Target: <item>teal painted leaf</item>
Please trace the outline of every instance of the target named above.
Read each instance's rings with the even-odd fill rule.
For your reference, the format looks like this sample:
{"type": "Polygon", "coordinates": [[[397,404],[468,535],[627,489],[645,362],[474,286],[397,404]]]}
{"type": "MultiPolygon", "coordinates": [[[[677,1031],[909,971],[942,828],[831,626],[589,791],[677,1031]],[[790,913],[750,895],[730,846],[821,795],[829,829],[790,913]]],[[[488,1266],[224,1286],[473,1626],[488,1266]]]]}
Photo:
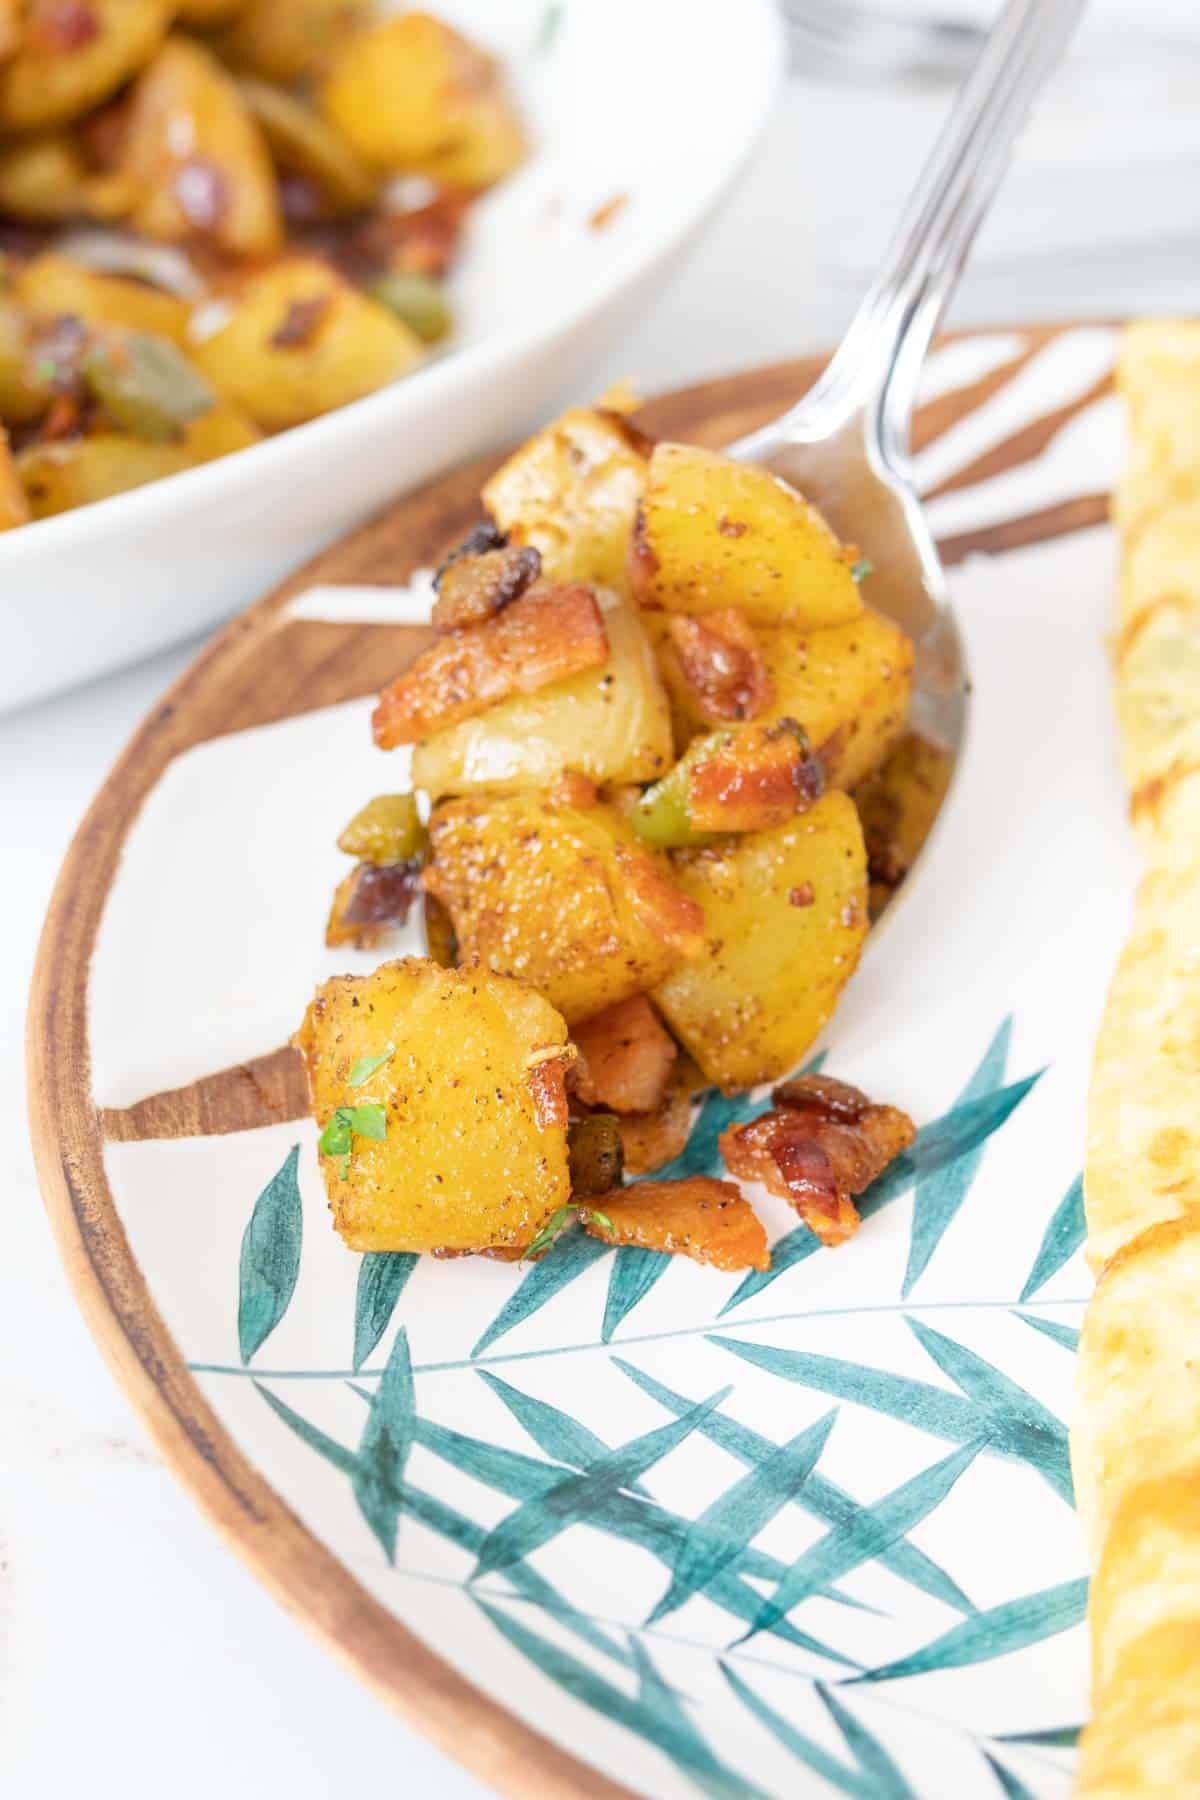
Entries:
{"type": "Polygon", "coordinates": [[[363,1255],[360,1262],[356,1292],[353,1365],[356,1374],[375,1348],[389,1325],[398,1299],[419,1259],[415,1253],[377,1252],[363,1255]]]}
{"type": "Polygon", "coordinates": [[[905,1322],[932,1360],[969,1398],[977,1402],[986,1415],[989,1448],[1032,1464],[1069,1505],[1074,1505],[1066,1426],[1032,1395],[984,1359],[919,1320],[909,1317],[905,1322]]]}
{"type": "Polygon", "coordinates": [[[878,1411],[936,1435],[963,1444],[980,1434],[981,1411],[961,1396],[920,1381],[850,1361],[712,1335],[708,1341],[774,1375],[878,1411]]]}
{"type": "Polygon", "coordinates": [[[692,1127],[687,1144],[679,1155],[647,1178],[657,1180],[673,1180],[695,1175],[719,1176],[725,1172],[718,1148],[719,1135],[731,1124],[747,1122],[769,1109],[770,1097],[726,1096],[713,1089],[705,1096],[692,1127]]]}
{"type": "Polygon", "coordinates": [[[702,1418],[715,1409],[731,1390],[727,1386],[689,1414],[637,1438],[594,1462],[588,1471],[563,1478],[535,1500],[528,1501],[493,1528],[480,1553],[472,1580],[526,1557],[576,1521],[589,1520],[596,1504],[614,1496],[686,1440],[702,1418]]]}
{"type": "MultiPolygon", "coordinates": [[[[892,1573],[923,1592],[966,1614],[976,1610],[972,1602],[940,1566],[915,1546],[900,1541],[883,1550],[877,1559],[892,1573]]],[[[823,1522],[842,1530],[852,1530],[865,1511],[859,1500],[815,1470],[795,1497],[796,1503],[823,1522]]],[[[703,1435],[735,1458],[752,1467],[767,1459],[777,1448],[774,1442],[719,1411],[710,1415],[699,1428],[703,1435]]],[[[614,1356],[613,1362],[644,1392],[679,1417],[696,1403],[665,1386],[636,1366],[614,1356]]],[[[825,1597],[842,1601],[837,1591],[827,1591],[825,1597]]]]}
{"type": "Polygon", "coordinates": [[[1019,1296],[1021,1302],[1027,1301],[1062,1268],[1084,1241],[1086,1234],[1086,1224],[1083,1199],[1083,1178],[1080,1174],[1071,1185],[1051,1217],[1029,1276],[1019,1296]]]}
{"type": "Polygon", "coordinates": [[[665,1253],[627,1246],[617,1249],[611,1270],[601,1334],[603,1342],[608,1343],[621,1322],[666,1272],[671,1258],[665,1253]]]}
{"type": "MultiPolygon", "coordinates": [[[[558,1463],[577,1469],[586,1469],[597,1459],[608,1454],[611,1447],[582,1423],[554,1406],[515,1387],[488,1371],[480,1369],[476,1372],[489,1388],[503,1403],[544,1453],[558,1463]]],[[[631,1491],[645,1493],[644,1485],[640,1482],[631,1484],[631,1491]]]]}
{"type": "Polygon", "coordinates": [[[253,1385],[273,1411],[293,1432],[297,1437],[343,1473],[353,1478],[357,1474],[358,1460],[355,1452],[345,1447],[298,1414],[268,1388],[256,1380],[253,1385]]]}
{"type": "Polygon", "coordinates": [[[303,1211],[298,1179],[299,1145],[293,1146],[279,1171],[258,1196],[241,1242],[239,1269],[238,1339],[242,1363],[247,1364],[282,1319],[292,1298],[298,1277],[302,1247],[303,1211]]]}
{"type": "Polygon", "coordinates": [[[873,1733],[822,1683],[816,1683],[817,1693],[841,1732],[868,1784],[868,1792],[878,1800],[918,1800],[891,1757],[873,1733]]]}
{"type": "Polygon", "coordinates": [[[477,1357],[494,1342],[538,1311],[601,1257],[612,1255],[612,1247],[575,1227],[563,1234],[552,1250],[543,1260],[528,1266],[528,1271],[501,1310],[473,1347],[472,1356],[477,1357]]]}
{"type": "Polygon", "coordinates": [[[652,1625],[709,1585],[797,1493],[819,1460],[837,1414],[833,1408],[824,1417],[776,1449],[712,1502],[686,1531],[669,1587],[647,1617],[646,1626],[652,1625]]]}
{"type": "Polygon", "coordinates": [[[400,1327],[384,1372],[375,1390],[359,1448],[352,1488],[359,1508],[390,1562],[394,1562],[399,1514],[403,1506],[404,1470],[414,1438],[416,1412],[414,1387],[406,1331],[400,1327]]]}
{"type": "Polygon", "coordinates": [[[833,1530],[797,1558],[775,1592],[764,1604],[747,1638],[772,1625],[818,1591],[877,1556],[931,1514],[947,1495],[982,1447],[982,1440],[975,1440],[914,1477],[869,1507],[847,1528],[833,1530]]]}
{"type": "Polygon", "coordinates": [[[1031,1328],[1046,1336],[1059,1345],[1073,1352],[1077,1350],[1080,1336],[1080,1330],[1062,1323],[1017,1310],[1014,1315],[1031,1328]]]}
{"type": "MultiPolygon", "coordinates": [[[[919,1131],[911,1147],[894,1160],[856,1203],[863,1219],[870,1218],[906,1193],[919,1178],[930,1177],[974,1151],[1001,1127],[1039,1079],[1043,1070],[988,1095],[958,1106],[919,1131]]],[[[792,1232],[772,1248],[772,1267],[766,1271],[750,1271],[723,1310],[727,1311],[766,1289],[788,1268],[812,1255],[821,1245],[807,1229],[792,1232]]]]}
{"type": "Polygon", "coordinates": [[[727,1800],[732,1793],[762,1793],[742,1778],[735,1775],[716,1758],[688,1714],[676,1689],[666,1682],[654,1664],[643,1642],[631,1634],[631,1646],[639,1679],[638,1699],[671,1727],[690,1745],[690,1753],[685,1764],[692,1779],[701,1790],[721,1800],[727,1800]]]}
{"type": "MultiPolygon", "coordinates": [[[[978,1171],[987,1140],[946,1166],[918,1178],[915,1185],[909,1253],[901,1296],[907,1298],[963,1204],[978,1171]]],[[[957,1107],[981,1099],[1001,1086],[1011,1037],[1012,1021],[1011,1014],[999,1027],[974,1073],[957,1098],[957,1107]]]]}
{"type": "Polygon", "coordinates": [[[901,1679],[931,1671],[974,1665],[1017,1651],[1074,1627],[1085,1615],[1088,1584],[1084,1577],[998,1605],[962,1622],[920,1650],[852,1679],[873,1682],[901,1679]]]}
{"type": "Polygon", "coordinates": [[[1034,1747],[1059,1748],[1073,1748],[1077,1747],[1083,1728],[1080,1724],[1032,1732],[996,1734],[996,1742],[1012,1743],[1034,1747]]]}
{"type": "MultiPolygon", "coordinates": [[[[632,1665],[632,1657],[623,1639],[612,1635],[568,1602],[551,1583],[527,1565],[518,1565],[506,1572],[505,1579],[522,1599],[538,1606],[558,1619],[584,1642],[624,1666],[632,1665]]],[[[402,1512],[466,1551],[477,1554],[486,1535],[486,1530],[448,1506],[441,1500],[405,1482],[402,1512]]]]}
{"type": "Polygon", "coordinates": [[[750,1687],[730,1663],[720,1659],[718,1665],[728,1685],[747,1709],[780,1744],[815,1774],[852,1800],[875,1800],[874,1790],[868,1787],[860,1772],[843,1764],[818,1742],[800,1731],[750,1687]]]}
{"type": "Polygon", "coordinates": [[[655,1703],[642,1695],[631,1696],[557,1646],[529,1629],[509,1614],[475,1594],[476,1604],[507,1642],[564,1691],[661,1750],[716,1800],[766,1800],[760,1789],[720,1763],[691,1722],[681,1727],[677,1708],[655,1703]]]}
{"type": "Polygon", "coordinates": [[[996,1778],[1007,1800],[1037,1800],[1031,1789],[1013,1772],[1005,1767],[990,1753],[984,1750],[985,1759],[996,1778]]]}

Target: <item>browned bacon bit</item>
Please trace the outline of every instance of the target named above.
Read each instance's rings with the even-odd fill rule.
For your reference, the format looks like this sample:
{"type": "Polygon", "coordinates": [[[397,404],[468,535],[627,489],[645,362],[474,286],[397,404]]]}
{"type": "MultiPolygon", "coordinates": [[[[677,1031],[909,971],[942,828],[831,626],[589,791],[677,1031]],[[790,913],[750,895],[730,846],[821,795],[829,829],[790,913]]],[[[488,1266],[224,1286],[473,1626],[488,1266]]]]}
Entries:
{"type": "Polygon", "coordinates": [[[530,692],[608,660],[608,638],[593,589],[582,584],[562,584],[533,590],[486,622],[443,637],[382,691],[372,722],[375,742],[382,749],[420,741],[432,732],[476,714],[511,695],[530,692]]]}
{"type": "Polygon", "coordinates": [[[488,550],[480,554],[457,557],[441,570],[436,582],[437,596],[432,611],[432,623],[441,632],[462,628],[485,621],[519,598],[536,580],[541,570],[541,555],[535,547],[509,546],[488,550]]]}
{"type": "Polygon", "coordinates": [[[51,51],[68,52],[81,49],[100,34],[100,20],[89,0],[35,0],[26,28],[28,38],[51,51]]]}
{"type": "Polygon", "coordinates": [[[678,1049],[644,995],[636,995],[612,1006],[575,1026],[572,1036],[580,1057],[573,1072],[573,1087],[587,1105],[607,1106],[617,1113],[648,1113],[661,1104],[678,1049]]]}
{"type": "Polygon", "coordinates": [[[643,925],[685,958],[697,957],[704,948],[705,919],[702,907],[666,876],[646,852],[632,845],[618,845],[617,861],[630,905],[643,925]]]}
{"type": "Polygon", "coordinates": [[[829,1247],[844,1241],[856,1231],[861,1220],[853,1202],[912,1141],[916,1130],[908,1116],[895,1107],[874,1105],[858,1089],[829,1077],[804,1075],[775,1089],[773,1109],[747,1124],[731,1126],[720,1136],[719,1147],[729,1172],[741,1179],[760,1181],[770,1191],[788,1200],[813,1232],[829,1247]]]}
{"type": "Polygon", "coordinates": [[[421,890],[421,868],[418,858],[384,866],[361,861],[336,888],[326,930],[326,945],[331,948],[349,944],[361,949],[374,948],[389,929],[406,923],[411,906],[421,890]]]}
{"type": "Polygon", "coordinates": [[[59,441],[81,434],[83,425],[83,409],[78,398],[72,394],[58,393],[38,426],[37,439],[42,442],[59,441]]]}
{"type": "Polygon", "coordinates": [[[789,904],[796,907],[803,908],[813,905],[815,896],[813,887],[810,882],[806,881],[791,888],[788,895],[789,904]]]}
{"type": "Polygon", "coordinates": [[[460,558],[481,556],[490,551],[504,548],[510,540],[491,520],[485,520],[474,526],[462,541],[446,553],[434,572],[434,586],[440,587],[443,576],[460,558]]]}
{"type": "Polygon", "coordinates": [[[632,1183],[603,1197],[602,1210],[607,1224],[585,1216],[584,1227],[592,1235],[613,1243],[684,1255],[723,1270],[768,1269],[771,1263],[765,1232],[754,1211],[732,1183],[705,1176],[693,1176],[671,1181],[647,1181],[632,1183]]]}
{"type": "Polygon", "coordinates": [[[667,631],[679,671],[703,717],[715,723],[755,718],[769,707],[773,698],[773,688],[750,624],[737,609],[723,609],[700,619],[681,614],[671,617],[667,631]]]}
{"type": "Polygon", "coordinates": [[[533,1100],[536,1121],[540,1129],[565,1128],[568,1121],[568,1108],[565,1077],[570,1058],[563,1055],[559,1048],[527,1068],[525,1079],[533,1100]]]}
{"type": "Polygon", "coordinates": [[[281,322],[271,334],[270,346],[277,349],[305,347],[313,342],[332,303],[332,295],[327,292],[291,300],[281,322]]]}
{"type": "Polygon", "coordinates": [[[691,825],[698,832],[738,832],[769,828],[812,806],[825,789],[824,771],[819,759],[809,754],[804,733],[794,721],[785,720],[767,728],[750,726],[727,735],[711,754],[694,763],[688,773],[688,808],[691,825]]]}
{"type": "Polygon", "coordinates": [[[223,170],[211,159],[202,155],[191,155],[176,170],[173,184],[176,199],[183,214],[198,232],[213,232],[227,216],[231,201],[230,184],[223,170]]]}

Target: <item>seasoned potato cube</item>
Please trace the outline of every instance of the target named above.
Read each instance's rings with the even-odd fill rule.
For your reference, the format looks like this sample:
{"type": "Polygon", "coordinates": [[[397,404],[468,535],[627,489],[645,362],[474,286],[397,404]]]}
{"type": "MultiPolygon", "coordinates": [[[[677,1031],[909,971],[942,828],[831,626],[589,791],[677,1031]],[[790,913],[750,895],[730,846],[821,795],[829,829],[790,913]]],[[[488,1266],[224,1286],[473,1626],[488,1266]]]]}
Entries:
{"type": "Polygon", "coordinates": [[[52,252],[45,252],[17,271],[13,286],[14,295],[34,312],[49,317],[73,315],[91,326],[113,325],[150,333],[183,346],[190,308],[180,297],[154,288],[140,280],[94,271],[52,252]]]}
{"type": "Polygon", "coordinates": [[[48,222],[84,217],[107,221],[120,218],[133,204],[134,186],[119,173],[98,173],[89,167],[73,139],[64,132],[20,141],[0,153],[0,214],[23,221],[48,222]]]}
{"type": "Polygon", "coordinates": [[[284,173],[300,176],[313,184],[333,212],[352,212],[370,207],[376,195],[377,180],[327,121],[297,97],[276,86],[246,77],[238,85],[251,115],[260,126],[277,168],[284,173]]]}
{"type": "Polygon", "coordinates": [[[0,425],[0,532],[28,522],[31,516],[26,495],[14,465],[7,435],[4,428],[0,425]]]}
{"type": "Polygon", "coordinates": [[[598,409],[573,409],[528,440],[489,480],[482,490],[483,503],[500,528],[517,544],[534,546],[541,553],[543,573],[553,579],[580,579],[620,590],[625,589],[628,551],[638,502],[644,490],[647,465],[641,439],[620,414],[598,409]]]}
{"type": "Polygon", "coordinates": [[[35,372],[37,357],[34,342],[34,321],[26,310],[0,292],[0,420],[10,425],[32,423],[45,412],[52,398],[50,388],[35,372]]]}
{"type": "Polygon", "coordinates": [[[853,792],[864,834],[871,882],[871,914],[875,917],[908,872],[924,844],[947,792],[953,765],[949,751],[911,731],[900,738],[879,768],[853,792]]]}
{"type": "Polygon", "coordinates": [[[153,441],[111,432],[29,446],[15,459],[35,519],[45,517],[118,494],[258,442],[258,431],[234,408],[220,403],[183,428],[177,441],[153,441]]]}
{"type": "Polygon", "coordinates": [[[343,38],[359,29],[374,9],[374,0],[285,0],[243,0],[232,22],[216,41],[220,54],[232,65],[270,81],[290,83],[313,73],[343,38]]]}
{"type": "Polygon", "coordinates": [[[135,85],[122,167],[138,185],[138,199],[130,222],[148,237],[168,241],[198,240],[234,255],[270,255],[282,247],[283,231],[276,178],[265,141],[234,81],[209,51],[194,41],[175,36],[166,43],[135,85]]]}
{"type": "MultiPolygon", "coordinates": [[[[913,650],[911,640],[889,620],[867,609],[851,623],[803,633],[793,627],[759,628],[755,635],[771,692],[770,704],[754,721],[764,727],[791,718],[803,727],[811,747],[819,756],[828,785],[845,789],[856,784],[881,762],[904,729],[912,688],[913,650]]],[[[659,649],[660,666],[670,695],[677,732],[685,742],[718,722],[687,677],[671,642],[665,639],[659,649]]]]}
{"type": "Polygon", "coordinates": [[[321,89],[321,106],[332,124],[367,162],[382,170],[411,170],[456,186],[475,188],[490,186],[524,158],[525,137],[505,95],[496,62],[456,32],[427,13],[413,12],[384,20],[345,39],[334,54],[321,89]]]}
{"type": "Polygon", "coordinates": [[[602,1197],[603,1220],[588,1214],[583,1220],[588,1233],[611,1243],[688,1256],[694,1260],[728,1271],[750,1268],[765,1270],[770,1267],[770,1256],[762,1223],[734,1184],[702,1175],[671,1181],[641,1181],[602,1197]]]}
{"type": "Polygon", "coordinates": [[[373,304],[319,259],[294,257],[249,276],[240,288],[230,318],[209,336],[199,338],[195,321],[188,349],[193,361],[267,431],[298,424],[365,395],[408,371],[424,354],[418,338],[382,308],[373,304]]]}
{"type": "Polygon", "coordinates": [[[559,1008],[571,1023],[652,986],[701,944],[703,916],[671,880],[668,864],[635,844],[631,833],[612,808],[599,806],[586,810],[557,806],[538,795],[522,794],[442,802],[430,819],[432,858],[424,883],[451,915],[462,961],[477,956],[487,967],[522,978],[559,1008]]]}
{"type": "Polygon", "coordinates": [[[806,629],[835,625],[857,618],[864,608],[845,551],[820,514],[799,493],[767,471],[694,446],[660,442],[652,452],[631,562],[636,591],[643,605],[696,614],[736,607],[756,624],[776,624],[787,621],[806,629]]]}
{"type": "Polygon", "coordinates": [[[176,0],[176,18],[193,30],[205,31],[228,22],[240,8],[243,0],[176,0]]]}
{"type": "Polygon", "coordinates": [[[406,958],[383,965],[368,976],[334,978],[318,989],[295,1041],[305,1060],[313,1112],[323,1134],[322,1169],[337,1231],[357,1251],[471,1250],[529,1242],[569,1196],[564,1070],[566,1027],[551,1005],[520,983],[482,970],[448,970],[425,958],[406,958]],[[353,1113],[365,1105],[376,1118],[358,1116],[368,1132],[359,1133],[353,1113]]]}
{"type": "Polygon", "coordinates": [[[71,119],[105,99],[148,60],[165,33],[173,8],[168,0],[88,0],[86,30],[63,28],[64,8],[59,0],[32,0],[27,10],[19,49],[0,65],[0,131],[24,131],[46,127],[71,119]]]}
{"type": "Polygon", "coordinates": [[[833,792],[791,822],[705,850],[679,853],[674,860],[677,882],[704,907],[708,936],[703,955],[677,968],[655,991],[653,997],[671,1027],[711,1081],[730,1091],[780,1077],[793,1069],[827,1021],[858,960],[867,928],[865,851],[857,813],[849,796],[833,792]]]}
{"type": "Polygon", "coordinates": [[[383,689],[372,717],[373,739],[382,750],[419,742],[433,731],[453,726],[517,694],[531,694],[582,671],[602,666],[609,657],[608,641],[596,596],[589,586],[575,583],[535,588],[491,618],[463,630],[441,636],[383,689]]]}
{"type": "Polygon", "coordinates": [[[628,784],[655,780],[672,764],[674,752],[669,709],[653,654],[634,609],[609,592],[597,595],[609,644],[608,662],[530,694],[518,695],[490,708],[485,714],[431,735],[413,752],[412,782],[434,796],[478,790],[505,791],[548,786],[569,770],[603,784],[628,784]]]}

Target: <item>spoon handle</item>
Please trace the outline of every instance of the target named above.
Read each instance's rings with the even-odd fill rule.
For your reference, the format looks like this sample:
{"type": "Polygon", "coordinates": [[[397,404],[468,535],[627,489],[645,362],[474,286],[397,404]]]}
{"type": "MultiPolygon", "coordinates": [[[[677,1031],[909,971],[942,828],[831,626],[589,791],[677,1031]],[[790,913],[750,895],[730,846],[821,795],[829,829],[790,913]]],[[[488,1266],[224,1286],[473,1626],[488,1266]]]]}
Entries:
{"type": "Polygon", "coordinates": [[[1010,150],[1043,83],[1060,58],[1087,0],[1008,0],[956,101],[910,199],[879,271],[823,377],[793,411],[768,430],[774,438],[823,436],[860,416],[884,457],[896,464],[904,458],[920,365],[972,242],[1008,162],[1010,150]]]}

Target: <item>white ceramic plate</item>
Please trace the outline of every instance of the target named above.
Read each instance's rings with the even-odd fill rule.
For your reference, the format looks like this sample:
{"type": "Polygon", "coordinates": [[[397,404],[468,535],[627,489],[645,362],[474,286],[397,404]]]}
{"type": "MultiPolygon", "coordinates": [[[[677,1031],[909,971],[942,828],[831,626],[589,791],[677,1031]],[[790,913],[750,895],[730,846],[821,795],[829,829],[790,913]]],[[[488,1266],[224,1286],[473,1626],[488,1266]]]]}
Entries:
{"type": "Polygon", "coordinates": [[[513,436],[638,313],[740,169],[768,114],[781,62],[779,30],[771,0],[738,0],[735,14],[710,0],[439,0],[436,10],[498,53],[510,70],[536,145],[530,162],[478,208],[455,286],[459,328],[452,350],[414,375],[357,403],[221,461],[0,537],[0,595],[11,620],[0,670],[0,709],[62,688],[197,633],[244,605],[320,547],[402,492],[467,455],[513,436]],[[596,208],[622,194],[628,199],[602,230],[588,224],[596,208]]]}
{"type": "MultiPolygon", "coordinates": [[[[1087,1291],[1079,1175],[1090,1048],[1135,878],[1111,723],[1105,646],[1115,563],[1102,500],[1119,459],[1116,401],[1104,390],[1117,333],[1091,328],[978,335],[937,350],[927,372],[919,473],[944,545],[975,688],[962,764],[940,825],[817,1048],[829,1070],[914,1115],[918,1141],[865,1197],[863,1230],[843,1248],[825,1252],[783,1203],[754,1192],[774,1245],[771,1272],[741,1277],[576,1236],[533,1267],[347,1253],[331,1228],[310,1124],[283,1045],[318,978],[374,958],[321,947],[324,911],[341,863],[332,838],[365,794],[395,785],[398,762],[371,747],[366,689],[414,604],[406,590],[294,586],[233,627],[146,725],[87,819],[55,894],[34,987],[30,1061],[40,1173],[67,1260],[100,1339],[182,1476],[244,1556],[360,1674],[495,1785],[516,1795],[802,1800],[1067,1800],[1073,1739],[1085,1715],[1085,1563],[1066,1456],[1075,1342],[1087,1291]]],[[[757,375],[658,403],[651,425],[680,434],[786,401],[791,374],[757,375]]],[[[707,1098],[680,1163],[716,1173],[715,1132],[756,1099],[707,1098]]],[[[412,509],[410,564],[433,552],[412,509]]]]}

